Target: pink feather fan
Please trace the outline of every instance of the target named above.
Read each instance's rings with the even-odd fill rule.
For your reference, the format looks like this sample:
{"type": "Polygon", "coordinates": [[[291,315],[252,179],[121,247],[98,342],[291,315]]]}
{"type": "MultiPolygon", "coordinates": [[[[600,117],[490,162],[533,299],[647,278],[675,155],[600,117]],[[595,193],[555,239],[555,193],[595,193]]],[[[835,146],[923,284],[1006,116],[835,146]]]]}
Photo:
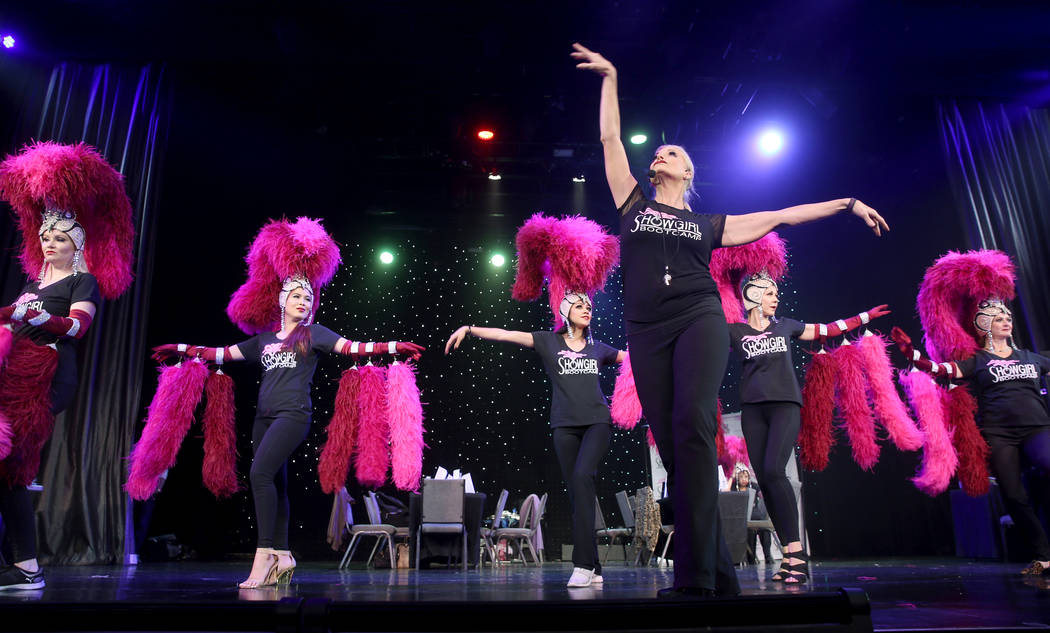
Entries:
{"type": "Polygon", "coordinates": [[[634,380],[633,372],[630,362],[630,355],[626,352],[616,380],[611,402],[610,411],[613,424],[620,428],[629,430],[634,428],[643,415],[634,380]]]}
{"type": "Polygon", "coordinates": [[[945,420],[942,391],[928,375],[917,371],[902,371],[899,375],[899,381],[906,393],[924,434],[923,456],[920,471],[912,480],[921,491],[930,496],[936,496],[946,490],[958,466],[958,461],[945,420]]]}
{"type": "Polygon", "coordinates": [[[259,232],[250,247],[246,260],[248,267],[248,279],[232,296],[227,308],[228,317],[243,331],[249,334],[277,330],[280,324],[280,311],[277,304],[283,280],[295,274],[300,274],[309,279],[315,293],[313,310],[316,315],[320,288],[330,282],[341,262],[338,245],[325,230],[319,220],[300,217],[293,223],[285,219],[269,221],[259,232]]]}
{"type": "Polygon", "coordinates": [[[859,345],[843,344],[834,350],[831,355],[836,365],[835,400],[841,415],[851,446],[854,461],[864,470],[871,470],[878,461],[880,450],[877,440],[874,416],[867,399],[866,382],[864,375],[864,359],[859,345]]]}
{"type": "Polygon", "coordinates": [[[209,373],[205,364],[197,361],[187,361],[178,365],[161,367],[157,390],[148,409],[146,422],[139,441],[133,449],[129,458],[131,463],[130,472],[125,489],[134,500],[146,500],[156,492],[161,474],[175,463],[178,451],[193,421],[194,412],[202,397],[205,382],[209,373]]]}
{"type": "Polygon", "coordinates": [[[922,448],[923,436],[909,416],[907,410],[898,393],[893,378],[893,371],[886,351],[887,341],[883,336],[873,334],[862,336],[857,346],[860,351],[864,369],[867,378],[869,394],[875,415],[887,432],[891,440],[901,451],[914,451],[922,448]]]}
{"type": "Polygon", "coordinates": [[[952,439],[952,443],[958,459],[957,475],[963,489],[968,495],[976,497],[987,493],[989,489],[988,457],[990,452],[988,445],[981,435],[975,421],[975,414],[977,410],[977,402],[966,386],[956,386],[945,393],[945,415],[952,439]]]}
{"type": "Polygon", "coordinates": [[[387,395],[386,402],[390,433],[391,473],[393,482],[399,490],[418,492],[422,475],[422,466],[424,443],[423,413],[414,368],[409,362],[395,362],[387,368],[387,395]]]}
{"type": "Polygon", "coordinates": [[[920,287],[917,303],[928,354],[934,362],[965,359],[978,352],[979,346],[973,320],[979,301],[993,297],[1006,301],[1014,298],[1015,267],[1007,254],[996,250],[977,250],[964,253],[948,252],[927,269],[920,287]]]}
{"type": "Polygon", "coordinates": [[[58,366],[58,354],[52,347],[37,345],[27,338],[20,337],[15,340],[6,365],[0,375],[0,412],[10,423],[10,447],[8,455],[0,463],[0,485],[25,486],[30,484],[38,473],[42,448],[52,434],[55,419],[50,409],[50,391],[53,379],[58,366]]]}
{"type": "Polygon", "coordinates": [[[567,290],[591,294],[603,288],[606,280],[619,260],[619,241],[598,224],[579,215],[556,219],[535,213],[519,230],[516,239],[518,254],[518,266],[512,293],[513,298],[520,301],[536,300],[541,294],[543,276],[549,277],[548,297],[556,329],[562,325],[559,306],[567,290]]]}
{"type": "Polygon", "coordinates": [[[719,463],[726,477],[732,477],[736,464],[740,462],[750,467],[750,462],[744,437],[727,435],[724,442],[725,450],[719,456],[719,463]]]}
{"type": "Polygon", "coordinates": [[[46,207],[73,212],[86,233],[84,259],[88,269],[97,279],[101,296],[111,300],[121,295],[131,285],[134,235],[131,204],[125,191],[123,176],[115,169],[92,147],[84,143],[66,145],[46,141],[27,146],[18,154],[9,156],[0,166],[0,197],[12,205],[23,240],[20,258],[25,274],[35,279],[44,263],[38,235],[42,222],[42,213],[46,207]]]}
{"type": "Polygon", "coordinates": [[[361,485],[370,488],[380,488],[386,481],[390,463],[390,453],[389,449],[390,431],[384,381],[385,369],[377,366],[366,365],[359,368],[360,376],[358,399],[358,438],[354,461],[356,478],[361,485]]]}
{"type": "Polygon", "coordinates": [[[834,445],[833,428],[834,400],[836,377],[836,365],[830,354],[822,353],[813,354],[805,371],[805,379],[802,391],[801,427],[799,437],[800,454],[803,467],[813,471],[821,471],[828,467],[830,448],[834,445]]]}
{"type": "Polygon", "coordinates": [[[748,244],[717,249],[712,252],[710,263],[710,270],[718,288],[727,321],[733,323],[744,322],[746,318],[740,296],[740,288],[745,277],[765,271],[777,282],[785,275],[787,268],[786,242],[775,232],[770,232],[762,238],[748,244]]]}
{"type": "Polygon", "coordinates": [[[241,487],[236,472],[237,459],[234,387],[233,379],[228,375],[220,371],[210,372],[205,382],[206,404],[201,423],[204,431],[204,455],[202,467],[202,479],[206,488],[217,498],[226,498],[239,491],[241,487]]]}
{"type": "Polygon", "coordinates": [[[334,494],[345,486],[351,462],[359,424],[358,397],[361,372],[356,366],[342,372],[335,401],[334,414],[326,429],[327,438],[319,460],[318,472],[322,490],[328,494],[334,494]]]}

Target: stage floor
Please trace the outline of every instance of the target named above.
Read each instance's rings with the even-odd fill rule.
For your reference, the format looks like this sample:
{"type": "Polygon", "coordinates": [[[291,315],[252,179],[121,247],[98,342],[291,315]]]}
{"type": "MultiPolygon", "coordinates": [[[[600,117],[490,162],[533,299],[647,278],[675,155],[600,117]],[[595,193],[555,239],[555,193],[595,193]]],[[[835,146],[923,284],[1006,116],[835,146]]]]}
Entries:
{"type": "MultiPolygon", "coordinates": [[[[187,562],[142,564],[134,567],[51,567],[46,570],[47,587],[43,590],[0,594],[0,611],[13,603],[75,603],[100,607],[117,602],[215,604],[278,600],[285,597],[326,598],[336,602],[455,602],[470,603],[504,601],[628,601],[653,598],[657,589],[671,584],[672,570],[666,567],[634,567],[612,562],[604,568],[605,587],[568,590],[564,585],[571,570],[569,563],[550,562],[538,568],[513,564],[464,572],[444,569],[415,570],[334,570],[335,563],[301,563],[290,586],[278,589],[239,590],[235,585],[247,572],[249,563],[212,563],[187,562]]],[[[834,591],[841,587],[860,587],[870,598],[874,629],[936,629],[996,627],[1050,627],[1050,576],[1026,581],[1017,573],[1023,565],[965,561],[957,559],[915,559],[911,560],[857,560],[818,563],[812,581],[804,587],[782,585],[768,580],[774,568],[759,564],[737,570],[745,596],[834,591]]]]}

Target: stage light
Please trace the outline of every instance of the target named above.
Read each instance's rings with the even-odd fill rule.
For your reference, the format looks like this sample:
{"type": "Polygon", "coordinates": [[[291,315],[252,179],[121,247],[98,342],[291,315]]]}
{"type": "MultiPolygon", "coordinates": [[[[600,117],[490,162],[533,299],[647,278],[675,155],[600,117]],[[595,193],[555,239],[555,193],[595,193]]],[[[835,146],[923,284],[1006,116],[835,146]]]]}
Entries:
{"type": "Polygon", "coordinates": [[[387,251],[382,251],[379,256],[380,262],[384,264],[391,264],[394,260],[394,256],[391,252],[387,251]]]}
{"type": "Polygon", "coordinates": [[[584,175],[580,174],[581,175],[575,176],[573,177],[572,181],[575,183],[582,183],[586,182],[584,175]]]}
{"type": "Polygon", "coordinates": [[[502,267],[505,263],[505,259],[503,255],[497,253],[492,256],[490,260],[491,264],[497,267],[502,267]]]}
{"type": "Polygon", "coordinates": [[[494,133],[490,130],[480,130],[477,134],[478,138],[483,141],[491,141],[494,137],[494,133]]]}
{"type": "Polygon", "coordinates": [[[5,35],[2,39],[2,43],[5,48],[10,49],[15,46],[15,38],[11,35],[5,35]]]}
{"type": "Polygon", "coordinates": [[[639,145],[645,143],[647,140],[647,136],[644,134],[635,134],[630,137],[630,141],[632,144],[639,145]]]}
{"type": "Polygon", "coordinates": [[[757,142],[760,152],[768,156],[776,155],[783,147],[784,143],[784,138],[781,132],[775,129],[770,129],[761,133],[757,142]]]}
{"type": "Polygon", "coordinates": [[[502,179],[502,176],[495,170],[491,170],[488,175],[488,179],[494,181],[498,181],[502,179]]]}

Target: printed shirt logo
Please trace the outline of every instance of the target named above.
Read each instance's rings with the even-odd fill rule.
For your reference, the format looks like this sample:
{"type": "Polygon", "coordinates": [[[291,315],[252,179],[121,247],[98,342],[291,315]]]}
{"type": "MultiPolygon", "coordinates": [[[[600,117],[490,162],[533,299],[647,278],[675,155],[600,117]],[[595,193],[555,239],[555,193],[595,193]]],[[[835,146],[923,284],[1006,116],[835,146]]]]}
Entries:
{"type": "Polygon", "coordinates": [[[265,345],[262,351],[261,361],[264,371],[268,371],[279,368],[289,368],[293,369],[297,367],[297,359],[294,351],[282,349],[283,343],[278,342],[265,345]]]}
{"type": "Polygon", "coordinates": [[[993,383],[997,383],[1005,381],[1033,379],[1037,381],[1039,377],[1037,367],[1030,363],[1022,364],[1017,360],[990,360],[987,364],[987,368],[989,372],[993,377],[993,383]]]}
{"type": "Polygon", "coordinates": [[[658,211],[648,207],[634,218],[634,228],[629,232],[654,232],[672,236],[692,238],[698,241],[702,239],[702,233],[697,223],[680,219],[676,216],[658,211]]]}
{"type": "Polygon", "coordinates": [[[20,305],[25,304],[29,310],[30,309],[41,311],[43,310],[43,300],[38,300],[38,295],[34,293],[25,293],[17,298],[13,305],[20,305]]]}
{"type": "Polygon", "coordinates": [[[786,338],[781,336],[776,337],[772,337],[769,331],[759,335],[745,336],[741,338],[741,346],[746,355],[746,360],[757,356],[778,353],[785,353],[788,351],[786,338]]]}
{"type": "Polygon", "coordinates": [[[569,350],[563,350],[558,352],[559,375],[590,374],[598,374],[599,370],[598,366],[597,359],[587,358],[586,354],[569,350]]]}

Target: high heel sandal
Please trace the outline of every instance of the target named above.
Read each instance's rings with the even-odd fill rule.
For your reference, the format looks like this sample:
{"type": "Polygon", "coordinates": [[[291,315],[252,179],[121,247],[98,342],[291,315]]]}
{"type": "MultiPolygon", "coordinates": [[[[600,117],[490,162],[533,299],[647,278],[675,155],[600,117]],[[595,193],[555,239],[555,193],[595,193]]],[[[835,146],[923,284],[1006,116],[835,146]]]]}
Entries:
{"type": "Polygon", "coordinates": [[[789,558],[793,558],[802,561],[788,566],[789,574],[781,580],[786,584],[804,584],[808,581],[809,575],[809,559],[807,554],[802,551],[798,551],[785,556],[789,558]]]}
{"type": "Polygon", "coordinates": [[[783,582],[790,574],[791,566],[788,561],[793,555],[795,553],[784,553],[783,556],[780,568],[775,572],[771,578],[772,581],[777,582],[783,582]]]}
{"type": "Polygon", "coordinates": [[[296,561],[289,550],[275,550],[274,553],[277,558],[275,565],[279,565],[280,557],[285,555],[291,559],[291,564],[287,567],[275,569],[276,577],[276,585],[285,585],[290,584],[296,565],[296,561]]]}
{"type": "Polygon", "coordinates": [[[257,554],[261,552],[273,558],[266,573],[261,581],[256,581],[250,577],[239,584],[239,588],[246,589],[252,589],[273,586],[277,584],[278,580],[278,559],[273,549],[258,549],[257,554]]]}

